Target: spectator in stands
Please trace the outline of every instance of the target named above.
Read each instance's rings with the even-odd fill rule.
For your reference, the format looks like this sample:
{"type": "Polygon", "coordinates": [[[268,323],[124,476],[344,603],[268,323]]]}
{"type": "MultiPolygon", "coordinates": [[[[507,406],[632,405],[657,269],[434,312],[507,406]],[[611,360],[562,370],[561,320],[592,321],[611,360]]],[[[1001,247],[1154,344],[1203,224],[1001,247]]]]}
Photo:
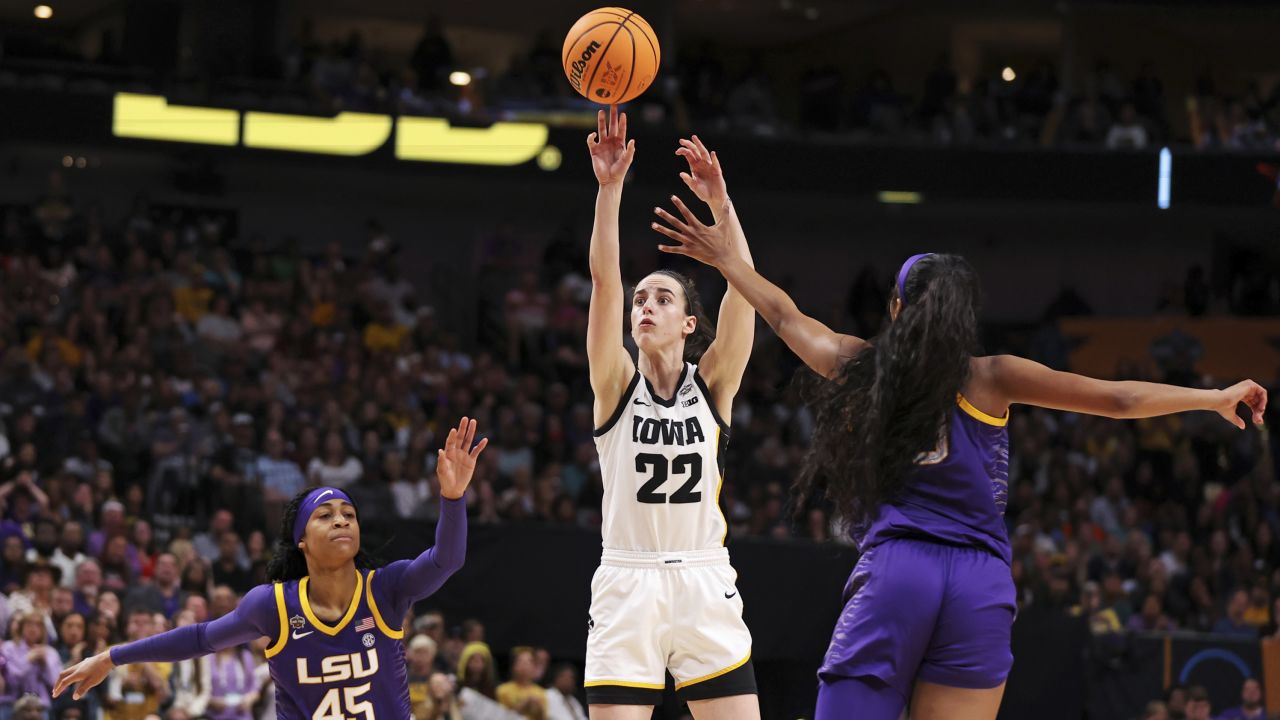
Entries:
{"type": "Polygon", "coordinates": [[[87,554],[94,556],[100,556],[105,549],[108,538],[119,536],[124,537],[128,531],[125,525],[125,509],[123,504],[115,500],[109,500],[101,506],[99,528],[89,535],[86,547],[87,554]]]}
{"type": "Polygon", "coordinates": [[[502,705],[515,711],[528,720],[545,720],[547,713],[547,700],[546,691],[535,683],[536,670],[533,647],[517,647],[512,650],[511,661],[511,680],[497,687],[496,698],[502,705]]]}
{"type": "MultiPolygon", "coordinates": [[[[212,686],[211,667],[211,659],[207,654],[173,664],[171,679],[173,694],[172,710],[165,720],[177,720],[173,715],[173,709],[177,709],[189,719],[203,717],[209,704],[212,686]]],[[[189,610],[183,610],[176,615],[174,622],[175,627],[184,627],[195,623],[195,615],[189,610]]]]}
{"type": "Polygon", "coordinates": [[[1143,713],[1140,717],[1140,720],[1171,720],[1167,707],[1162,701],[1154,700],[1147,703],[1143,713]]]}
{"type": "Polygon", "coordinates": [[[1186,716],[1186,708],[1188,697],[1188,691],[1186,687],[1181,685],[1173,685],[1165,692],[1164,704],[1167,710],[1169,716],[1169,720],[1185,720],[1186,716]]]}
{"type": "Polygon", "coordinates": [[[56,648],[62,665],[73,665],[85,657],[84,652],[87,628],[86,621],[82,614],[74,612],[64,617],[58,627],[56,648]]]}
{"type": "Polygon", "coordinates": [[[257,689],[258,682],[255,676],[255,663],[249,649],[243,646],[238,648],[230,648],[219,651],[211,659],[210,673],[212,681],[208,717],[212,720],[251,720],[253,707],[258,700],[257,689]]]}
{"type": "Polygon", "coordinates": [[[267,433],[264,441],[266,453],[257,460],[257,472],[262,479],[264,494],[268,501],[278,504],[286,501],[306,486],[305,479],[296,463],[285,457],[285,440],[278,430],[272,430],[267,433]]]}
{"type": "Polygon", "coordinates": [[[1186,705],[1186,716],[1187,720],[1212,720],[1212,713],[1210,700],[1207,690],[1202,686],[1192,686],[1188,692],[1188,699],[1186,705]]]}
{"type": "Polygon", "coordinates": [[[346,488],[358,483],[363,475],[363,468],[358,458],[350,454],[340,432],[331,428],[325,435],[323,456],[311,459],[307,473],[309,481],[314,485],[319,485],[346,488]]]}
{"type": "Polygon", "coordinates": [[[444,34],[443,25],[439,17],[433,16],[426,21],[423,33],[414,48],[409,64],[417,74],[421,86],[427,93],[438,92],[447,88],[447,75],[454,70],[454,55],[451,44],[444,34]]]}
{"type": "Polygon", "coordinates": [[[0,692],[0,704],[9,703],[27,694],[35,695],[44,707],[48,707],[52,700],[51,693],[61,669],[59,653],[48,644],[48,635],[45,618],[39,611],[28,611],[16,616],[17,634],[0,645],[0,656],[3,660],[3,672],[6,686],[0,692]]]}
{"type": "Polygon", "coordinates": [[[1259,631],[1257,627],[1246,622],[1245,617],[1249,603],[1249,593],[1241,588],[1232,593],[1228,602],[1225,616],[1221,618],[1214,624],[1212,631],[1216,633],[1257,639],[1259,631]]]}
{"type": "MultiPolygon", "coordinates": [[[[105,700],[106,720],[143,720],[149,715],[158,713],[161,707],[171,696],[169,677],[172,667],[170,663],[138,663],[114,668],[106,683],[105,700]]],[[[133,642],[153,635],[157,632],[152,613],[140,608],[128,612],[125,641],[133,642]]]]}
{"type": "Polygon", "coordinates": [[[13,704],[13,720],[44,720],[46,716],[46,711],[49,706],[49,701],[37,695],[25,695],[13,704]]]}
{"type": "Polygon", "coordinates": [[[1143,600],[1140,612],[1131,616],[1126,627],[1131,630],[1151,632],[1156,631],[1167,631],[1176,629],[1176,624],[1163,611],[1163,604],[1160,596],[1154,593],[1149,593],[1143,600]]]}
{"type": "Polygon", "coordinates": [[[417,708],[428,700],[430,695],[429,684],[431,676],[434,672],[437,649],[436,641],[425,635],[419,634],[413,636],[407,645],[407,651],[406,655],[408,684],[411,706],[417,708]]]}
{"type": "Polygon", "coordinates": [[[223,533],[219,541],[220,552],[212,567],[213,582],[218,585],[227,585],[237,593],[242,594],[248,591],[252,586],[251,580],[248,569],[241,560],[244,553],[239,537],[234,531],[228,531],[223,533]]]}
{"type": "Polygon", "coordinates": [[[548,710],[547,720],[588,720],[588,714],[576,694],[579,685],[574,667],[568,664],[563,664],[555,667],[551,676],[551,685],[546,690],[548,710]]]}
{"type": "Polygon", "coordinates": [[[212,582],[209,568],[202,558],[197,557],[192,559],[182,570],[180,587],[182,591],[189,594],[207,598],[212,588],[212,582]]]}
{"type": "Polygon", "coordinates": [[[74,598],[75,610],[87,616],[92,615],[96,609],[98,597],[102,589],[102,577],[101,568],[95,559],[85,559],[76,566],[74,586],[74,598]]]}
{"type": "Polygon", "coordinates": [[[1263,701],[1262,686],[1258,679],[1248,677],[1243,683],[1241,691],[1241,706],[1226,710],[1214,720],[1265,720],[1267,716],[1263,701]]]}
{"type": "Polygon", "coordinates": [[[413,706],[413,720],[466,720],[467,716],[463,714],[462,702],[457,698],[454,689],[454,681],[448,674],[436,671],[428,679],[428,693],[424,701],[413,706]]]}
{"type": "Polygon", "coordinates": [[[1102,589],[1096,582],[1086,582],[1081,592],[1081,600],[1079,605],[1072,609],[1071,614],[1078,617],[1083,616],[1087,618],[1091,632],[1096,635],[1112,634],[1120,632],[1123,626],[1113,607],[1104,606],[1103,602],[1102,589]]]}
{"type": "Polygon", "coordinates": [[[468,643],[463,649],[457,668],[457,673],[460,687],[468,688],[485,697],[494,700],[496,693],[496,672],[491,652],[487,644],[478,641],[468,643]]]}
{"type": "Polygon", "coordinates": [[[59,544],[50,557],[50,562],[61,569],[62,584],[67,587],[73,587],[75,580],[77,567],[86,559],[83,550],[85,539],[83,525],[75,520],[69,520],[62,526],[59,544]]]}
{"type": "Polygon", "coordinates": [[[173,618],[186,600],[187,593],[181,589],[177,559],[171,553],[163,553],[157,556],[155,563],[155,570],[152,582],[135,586],[125,595],[124,604],[128,607],[144,607],[154,612],[160,612],[168,618],[173,618]]]}
{"type": "Polygon", "coordinates": [[[1145,149],[1148,143],[1147,130],[1140,120],[1133,103],[1127,102],[1122,105],[1118,119],[1111,127],[1106,138],[1106,147],[1111,150],[1140,150],[1145,149]]]}

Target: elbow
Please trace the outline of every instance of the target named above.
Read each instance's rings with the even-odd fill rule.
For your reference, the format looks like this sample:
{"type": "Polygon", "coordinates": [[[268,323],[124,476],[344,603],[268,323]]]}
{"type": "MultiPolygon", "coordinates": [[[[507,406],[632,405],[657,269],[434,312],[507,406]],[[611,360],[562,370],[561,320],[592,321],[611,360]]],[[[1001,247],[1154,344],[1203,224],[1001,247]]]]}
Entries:
{"type": "Polygon", "coordinates": [[[463,567],[465,563],[465,551],[460,549],[459,551],[439,554],[436,558],[440,568],[449,574],[455,573],[463,567]]]}
{"type": "Polygon", "coordinates": [[[455,572],[461,569],[465,564],[466,557],[465,556],[465,552],[458,552],[455,557],[451,557],[448,566],[451,571],[455,572]]]}
{"type": "Polygon", "coordinates": [[[1120,385],[1111,394],[1109,401],[1109,416],[1115,419],[1127,419],[1135,417],[1139,403],[1139,399],[1136,392],[1120,385]]]}

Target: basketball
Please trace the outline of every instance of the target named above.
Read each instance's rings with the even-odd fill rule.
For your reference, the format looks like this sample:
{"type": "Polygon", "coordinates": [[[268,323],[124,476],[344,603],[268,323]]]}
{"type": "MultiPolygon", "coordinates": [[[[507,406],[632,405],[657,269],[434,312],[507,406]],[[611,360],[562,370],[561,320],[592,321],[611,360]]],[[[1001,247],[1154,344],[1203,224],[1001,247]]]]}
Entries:
{"type": "Polygon", "coordinates": [[[584,15],[572,26],[565,39],[562,53],[563,67],[569,82],[576,91],[591,101],[607,105],[625,103],[639,96],[652,84],[660,65],[660,49],[657,37],[650,25],[637,13],[621,8],[609,7],[595,10],[584,15]]]}

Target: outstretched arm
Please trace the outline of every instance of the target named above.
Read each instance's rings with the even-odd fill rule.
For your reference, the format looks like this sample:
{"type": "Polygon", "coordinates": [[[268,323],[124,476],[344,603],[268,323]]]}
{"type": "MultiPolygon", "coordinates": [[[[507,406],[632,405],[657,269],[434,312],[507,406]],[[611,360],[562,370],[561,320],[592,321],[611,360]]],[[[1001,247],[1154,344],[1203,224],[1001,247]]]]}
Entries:
{"type": "MultiPolygon", "coordinates": [[[[754,343],[755,311],[739,291],[730,283],[720,305],[715,338],[699,362],[699,373],[706,382],[720,416],[727,419],[731,416],[733,399],[736,395],[754,343]]],[[[755,267],[734,206],[729,198],[723,173],[717,154],[708,150],[696,134],[690,139],[681,139],[676,154],[686,158],[690,171],[680,173],[681,180],[711,209],[715,223],[729,223],[732,227],[737,252],[748,265],[755,267]]],[[[683,214],[688,211],[678,197],[671,197],[683,214]]]]}
{"type": "Polygon", "coordinates": [[[79,699],[89,690],[101,683],[115,666],[144,662],[177,662],[246,643],[263,636],[274,637],[280,630],[273,585],[261,585],[250,590],[232,612],[216,620],[182,627],[144,639],[111,648],[62,671],[52,693],[56,698],[69,687],[75,686],[74,699],[79,699]]]}
{"type": "Polygon", "coordinates": [[[791,298],[782,290],[759,274],[748,260],[737,251],[739,245],[746,246],[745,236],[738,222],[721,221],[711,226],[704,225],[683,208],[683,221],[660,209],[655,211],[670,227],[653,222],[653,229],[679,243],[675,245],[658,245],[660,251],[688,256],[717,268],[733,288],[747,300],[786,344],[814,371],[827,378],[834,378],[842,365],[866,345],[866,341],[855,336],[836,333],[819,321],[802,313],[791,298]]]}
{"type": "Polygon", "coordinates": [[[414,602],[435,592],[464,564],[467,540],[467,521],[464,495],[472,479],[478,457],[487,445],[487,437],[475,444],[476,420],[463,417],[457,427],[451,430],[442,449],[438,451],[437,474],[441,490],[441,514],[437,524],[435,545],[411,561],[398,561],[375,573],[373,592],[376,598],[384,598],[378,607],[389,609],[390,613],[385,619],[398,625],[405,612],[414,602]]]}
{"type": "Polygon", "coordinates": [[[624,306],[619,254],[619,213],[623,184],[634,155],[635,143],[626,141],[627,115],[618,113],[615,105],[610,107],[607,124],[604,111],[598,112],[598,131],[588,136],[587,141],[594,171],[599,184],[589,256],[592,291],[589,304],[587,341],[590,381],[595,398],[594,410],[595,424],[601,425],[614,410],[635,370],[622,342],[622,314],[624,306]]]}
{"type": "Polygon", "coordinates": [[[1261,425],[1267,402],[1267,391],[1255,382],[1247,380],[1222,390],[1188,388],[1163,384],[1133,381],[1105,381],[1065,372],[1055,371],[1039,363],[1015,356],[1001,355],[985,359],[992,384],[1008,404],[1019,403],[1121,419],[1141,418],[1197,410],[1214,411],[1240,429],[1247,425],[1236,413],[1241,402],[1248,406],[1254,423],[1261,425]]]}

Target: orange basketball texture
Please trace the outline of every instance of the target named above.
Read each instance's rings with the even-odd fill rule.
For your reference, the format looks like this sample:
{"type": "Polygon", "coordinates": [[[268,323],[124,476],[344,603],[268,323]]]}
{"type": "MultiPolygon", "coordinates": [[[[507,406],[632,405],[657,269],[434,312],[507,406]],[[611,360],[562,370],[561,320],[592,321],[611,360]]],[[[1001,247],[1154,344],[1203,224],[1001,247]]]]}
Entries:
{"type": "Polygon", "coordinates": [[[657,37],[650,25],[638,14],[622,8],[610,7],[595,10],[584,15],[573,26],[565,38],[562,55],[563,66],[571,87],[588,99],[605,105],[624,103],[637,97],[652,84],[660,64],[660,49],[657,37]]]}

